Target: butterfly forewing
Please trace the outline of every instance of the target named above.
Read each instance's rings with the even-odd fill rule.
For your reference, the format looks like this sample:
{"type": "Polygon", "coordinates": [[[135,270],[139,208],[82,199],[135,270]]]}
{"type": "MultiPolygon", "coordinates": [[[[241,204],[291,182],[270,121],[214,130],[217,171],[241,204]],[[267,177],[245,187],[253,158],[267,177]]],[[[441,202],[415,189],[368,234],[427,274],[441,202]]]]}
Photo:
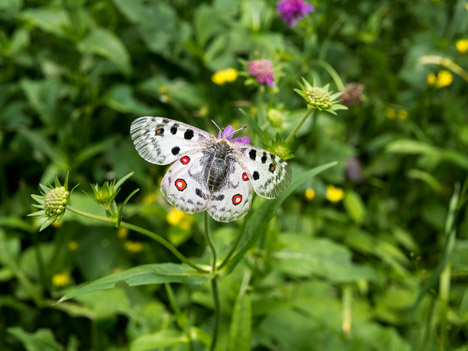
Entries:
{"type": "Polygon", "coordinates": [[[277,156],[263,149],[240,143],[232,143],[235,153],[236,161],[247,171],[254,189],[257,194],[263,197],[270,199],[277,197],[289,184],[292,178],[292,172],[290,166],[283,160],[277,156]]]}
{"type": "Polygon", "coordinates": [[[187,153],[196,151],[205,148],[207,143],[212,143],[217,140],[214,136],[202,130],[184,123],[161,117],[154,117],[147,116],[138,118],[131,124],[130,133],[136,148],[141,157],[149,162],[161,165],[165,165],[174,162],[187,153]]]}

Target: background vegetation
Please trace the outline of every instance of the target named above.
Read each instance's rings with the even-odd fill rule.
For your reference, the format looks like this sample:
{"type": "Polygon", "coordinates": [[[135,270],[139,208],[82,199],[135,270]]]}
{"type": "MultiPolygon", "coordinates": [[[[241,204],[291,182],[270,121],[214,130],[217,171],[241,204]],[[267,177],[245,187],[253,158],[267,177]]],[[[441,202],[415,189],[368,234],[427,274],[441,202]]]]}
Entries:
{"type": "MultiPolygon", "coordinates": [[[[54,305],[67,288],[143,264],[180,263],[168,250],[138,233],[66,213],[63,222],[38,233],[39,223],[26,215],[32,211],[30,194],[38,193],[38,184],[52,183],[56,174],[63,180],[68,170],[70,186],[80,184],[71,197],[72,206],[102,215],[104,211],[93,201],[90,183],[101,183],[134,172],[117,197],[119,203],[137,187],[140,191],[125,208],[124,219],[158,233],[195,261],[208,265],[210,257],[203,235],[203,214],[187,215],[170,208],[158,190],[165,167],[148,164],[137,155],[129,136],[130,122],[142,115],[167,116],[216,133],[208,118],[213,117],[220,126],[249,124],[248,134],[253,144],[272,149],[279,146],[299,122],[306,110],[306,102],[294,91],[302,77],[337,92],[353,81],[365,88],[337,117],[322,111],[305,121],[290,147],[293,175],[334,160],[339,164],[300,185],[271,219],[264,222],[261,238],[231,273],[220,277],[221,317],[219,350],[466,350],[468,309],[468,225],[464,183],[468,166],[468,88],[468,6],[466,1],[423,0],[413,1],[314,1],[315,11],[290,28],[278,18],[276,2],[263,0],[165,1],[125,0],[0,0],[0,350],[204,350],[209,345],[214,318],[209,281],[188,279],[185,284],[156,284],[134,287],[122,284],[54,305]],[[271,59],[275,68],[275,86],[244,85],[247,72],[240,60],[271,59]],[[231,67],[242,73],[230,83],[212,79],[213,73],[231,67]],[[262,137],[238,107],[242,107],[272,138],[262,137]]],[[[244,221],[229,224],[211,223],[213,238],[221,256],[225,255],[244,221]]],[[[258,197],[254,203],[254,213],[264,202],[258,197]]]]}

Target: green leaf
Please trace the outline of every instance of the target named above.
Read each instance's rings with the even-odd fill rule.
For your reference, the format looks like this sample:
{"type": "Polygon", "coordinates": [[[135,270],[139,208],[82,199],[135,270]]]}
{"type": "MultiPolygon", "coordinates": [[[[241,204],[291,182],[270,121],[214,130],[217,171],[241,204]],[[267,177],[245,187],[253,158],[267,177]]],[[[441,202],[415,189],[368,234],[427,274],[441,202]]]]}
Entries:
{"type": "Polygon", "coordinates": [[[8,332],[16,338],[22,343],[26,350],[31,351],[63,351],[64,349],[61,345],[57,343],[52,332],[48,329],[38,329],[38,331],[34,333],[29,333],[25,332],[22,328],[18,327],[12,327],[8,328],[8,332]]]}
{"type": "Polygon", "coordinates": [[[351,252],[344,246],[327,239],[310,237],[304,235],[294,234],[283,234],[280,238],[284,244],[283,248],[273,254],[273,266],[280,271],[295,277],[306,277],[314,275],[323,277],[333,282],[351,282],[361,280],[376,280],[376,273],[369,267],[354,264],[351,260],[351,252]]]}
{"type": "Polygon", "coordinates": [[[130,347],[130,351],[142,351],[153,350],[157,348],[180,344],[187,344],[189,341],[188,337],[179,331],[170,329],[166,329],[153,334],[144,335],[136,339],[131,343],[130,347]]]}
{"type": "Polygon", "coordinates": [[[28,22],[44,31],[52,34],[59,37],[67,37],[67,32],[71,27],[71,22],[68,14],[63,7],[43,7],[41,8],[32,8],[22,11],[19,17],[24,21],[28,22]]]}
{"type": "Polygon", "coordinates": [[[441,149],[418,141],[407,139],[399,139],[387,144],[386,151],[391,153],[414,154],[419,154],[433,157],[437,160],[442,160],[446,161],[451,162],[465,169],[468,169],[468,158],[466,155],[453,150],[441,149]]]}
{"type": "Polygon", "coordinates": [[[344,199],[344,206],[347,212],[356,224],[361,224],[364,218],[366,211],[365,206],[360,196],[356,193],[350,190],[348,190],[344,199]]]}
{"type": "Polygon", "coordinates": [[[230,327],[228,351],[235,351],[239,350],[248,351],[251,349],[251,340],[252,318],[251,298],[246,294],[242,293],[238,297],[234,309],[230,327]]]}
{"type": "Polygon", "coordinates": [[[275,215],[277,211],[288,196],[292,194],[303,183],[324,171],[336,165],[338,162],[331,162],[326,164],[316,167],[295,177],[289,186],[275,199],[266,201],[253,213],[246,224],[244,231],[242,234],[241,247],[228,263],[226,270],[229,272],[233,270],[243,257],[248,250],[253,246],[264,232],[261,228],[264,228],[275,215]]]}
{"type": "Polygon", "coordinates": [[[127,84],[116,84],[109,88],[105,95],[103,99],[104,103],[111,108],[119,112],[126,113],[131,113],[135,115],[151,115],[155,114],[157,110],[142,103],[136,99],[133,95],[133,91],[131,86],[127,84]]]}
{"type": "Polygon", "coordinates": [[[97,54],[107,59],[113,63],[126,75],[130,75],[131,69],[130,57],[126,48],[118,37],[114,33],[102,28],[96,28],[85,38],[78,44],[78,49],[81,53],[90,54],[97,54]]]}
{"type": "Polygon", "coordinates": [[[164,263],[162,264],[150,264],[138,266],[118,273],[113,274],[68,290],[66,294],[58,301],[60,302],[88,293],[94,291],[113,288],[120,282],[124,282],[130,286],[134,286],[154,284],[173,283],[200,284],[209,280],[209,277],[194,270],[183,264],[164,263]]]}

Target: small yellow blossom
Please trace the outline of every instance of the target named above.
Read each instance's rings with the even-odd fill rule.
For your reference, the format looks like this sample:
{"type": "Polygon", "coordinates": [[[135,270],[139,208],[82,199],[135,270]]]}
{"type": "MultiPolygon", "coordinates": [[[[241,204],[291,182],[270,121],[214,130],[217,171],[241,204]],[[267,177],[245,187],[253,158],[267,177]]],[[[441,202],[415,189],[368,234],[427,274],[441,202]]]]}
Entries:
{"type": "Polygon", "coordinates": [[[131,241],[127,241],[124,243],[124,247],[128,252],[133,253],[138,253],[142,251],[143,249],[143,245],[141,242],[131,241]]]}
{"type": "Polygon", "coordinates": [[[53,285],[57,286],[58,287],[62,287],[68,284],[69,282],[69,274],[65,272],[61,272],[63,273],[58,273],[54,275],[53,274],[52,281],[53,285]]]}
{"type": "Polygon", "coordinates": [[[307,188],[305,192],[305,196],[306,200],[311,201],[315,198],[316,195],[314,190],[310,188],[307,188]]]}
{"type": "Polygon", "coordinates": [[[144,205],[148,205],[154,203],[157,199],[157,193],[155,192],[151,192],[151,193],[145,196],[142,201],[144,205]]]}
{"type": "Polygon", "coordinates": [[[389,119],[394,119],[396,116],[396,111],[392,108],[387,108],[385,111],[385,116],[389,119]]]}
{"type": "Polygon", "coordinates": [[[211,78],[214,83],[218,85],[222,85],[226,83],[233,82],[236,80],[239,74],[237,70],[233,68],[226,68],[228,69],[221,70],[214,73],[211,78]]]}
{"type": "Polygon", "coordinates": [[[342,188],[336,187],[332,185],[328,185],[326,189],[326,198],[330,201],[336,203],[340,201],[344,198],[344,191],[342,188]]]}
{"type": "Polygon", "coordinates": [[[466,53],[468,53],[468,39],[461,39],[456,42],[456,47],[459,52],[463,54],[466,53]]]}
{"type": "Polygon", "coordinates": [[[53,222],[52,225],[52,226],[56,228],[61,227],[61,225],[63,224],[59,223],[57,220],[53,222]]]}
{"type": "Polygon", "coordinates": [[[407,120],[408,118],[408,112],[406,110],[402,109],[398,111],[398,118],[403,121],[407,120]]]}
{"type": "Polygon", "coordinates": [[[128,237],[129,229],[124,227],[119,227],[117,231],[118,238],[122,240],[124,240],[128,237]]]}
{"type": "Polygon", "coordinates": [[[452,84],[453,80],[453,76],[452,75],[449,71],[445,70],[440,70],[437,76],[433,75],[432,73],[428,75],[427,80],[428,84],[436,86],[436,88],[440,89],[441,88],[446,87],[452,84]]]}
{"type": "Polygon", "coordinates": [[[79,246],[78,242],[73,240],[73,241],[68,242],[67,246],[70,251],[75,251],[77,250],[79,246]]]}
{"type": "Polygon", "coordinates": [[[185,213],[174,208],[172,208],[166,217],[167,222],[172,225],[177,225],[183,220],[186,215],[185,213]]]}
{"type": "Polygon", "coordinates": [[[434,75],[436,74],[430,73],[427,78],[427,81],[428,85],[435,85],[437,81],[437,77],[434,75]]]}

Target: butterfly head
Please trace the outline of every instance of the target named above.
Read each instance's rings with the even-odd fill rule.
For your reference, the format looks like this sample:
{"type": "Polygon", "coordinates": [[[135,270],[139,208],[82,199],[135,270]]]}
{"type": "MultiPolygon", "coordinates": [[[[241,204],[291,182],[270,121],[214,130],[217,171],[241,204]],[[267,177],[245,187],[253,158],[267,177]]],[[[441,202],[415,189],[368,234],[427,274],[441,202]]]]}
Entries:
{"type": "MultiPolygon", "coordinates": [[[[234,130],[232,126],[228,125],[224,130],[221,130],[218,126],[219,131],[218,135],[218,139],[230,141],[235,133],[244,129],[248,127],[247,126],[243,126],[243,127],[236,130],[234,130]]],[[[241,138],[237,138],[231,141],[234,142],[238,142],[246,144],[250,144],[250,140],[248,136],[241,138]]]]}

